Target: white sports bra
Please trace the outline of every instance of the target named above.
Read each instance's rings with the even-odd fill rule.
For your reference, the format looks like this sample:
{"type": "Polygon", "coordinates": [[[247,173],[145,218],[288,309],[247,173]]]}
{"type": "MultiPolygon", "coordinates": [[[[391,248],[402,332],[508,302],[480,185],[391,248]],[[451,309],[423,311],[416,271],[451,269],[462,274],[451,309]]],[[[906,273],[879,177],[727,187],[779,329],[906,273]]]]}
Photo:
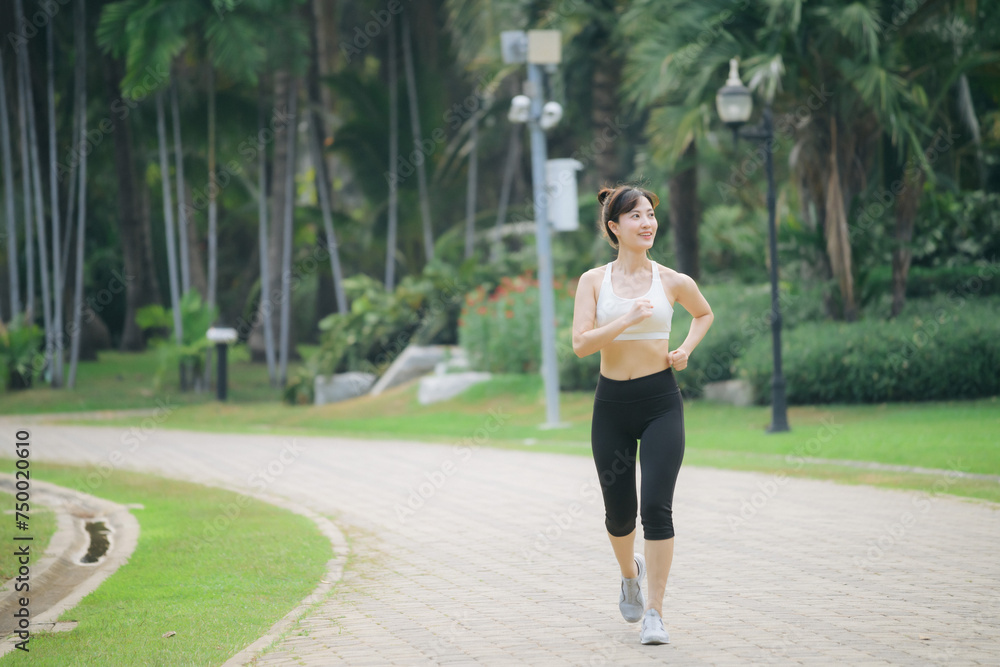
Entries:
{"type": "Polygon", "coordinates": [[[597,301],[595,323],[597,329],[627,313],[637,298],[649,298],[653,307],[652,315],[643,321],[628,328],[616,337],[616,341],[632,340],[669,339],[673,309],[662,286],[656,262],[652,262],[652,280],[649,291],[641,297],[627,299],[614,295],[611,277],[613,261],[607,265],[597,301]]]}

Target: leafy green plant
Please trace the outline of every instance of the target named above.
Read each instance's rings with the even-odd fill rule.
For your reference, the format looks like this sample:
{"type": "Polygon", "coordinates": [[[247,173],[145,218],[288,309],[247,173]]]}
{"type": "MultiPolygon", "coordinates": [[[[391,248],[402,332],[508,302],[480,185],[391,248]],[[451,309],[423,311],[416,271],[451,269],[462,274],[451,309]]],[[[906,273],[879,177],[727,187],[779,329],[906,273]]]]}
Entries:
{"type": "Polygon", "coordinates": [[[39,359],[39,348],[44,333],[36,324],[25,324],[23,316],[18,315],[6,326],[0,321],[0,379],[7,390],[30,388],[34,375],[40,370],[39,359]]]}
{"type": "Polygon", "coordinates": [[[139,309],[136,315],[136,322],[144,330],[152,330],[156,332],[170,331],[170,337],[166,339],[154,339],[161,362],[161,367],[156,379],[156,385],[162,384],[162,377],[168,368],[179,368],[181,390],[185,391],[190,388],[189,380],[196,378],[204,371],[205,351],[213,345],[206,337],[206,333],[218,316],[218,308],[208,306],[197,291],[191,290],[184,294],[179,305],[184,338],[179,344],[173,332],[173,321],[172,310],[167,310],[161,305],[155,304],[139,309]]]}
{"type": "MultiPolygon", "coordinates": [[[[460,345],[468,352],[471,365],[475,368],[498,373],[533,373],[539,370],[541,361],[539,290],[537,280],[528,272],[513,278],[503,277],[494,290],[482,285],[466,295],[459,330],[460,345]]],[[[570,329],[573,315],[574,287],[559,280],[554,282],[557,328],[557,356],[561,369],[575,363],[577,358],[572,352],[570,329]]],[[[573,379],[579,374],[575,371],[568,371],[565,379],[573,379]]]]}
{"type": "MultiPolygon", "coordinates": [[[[1000,298],[974,300],[936,300],[893,321],[865,320],[855,323],[807,323],[789,332],[784,341],[782,359],[789,403],[798,404],[941,400],[974,398],[1000,395],[1000,377],[995,370],[1000,367],[1000,298]]],[[[761,339],[753,343],[737,363],[738,372],[750,382],[759,401],[769,401],[772,366],[770,340],[761,339]]]]}

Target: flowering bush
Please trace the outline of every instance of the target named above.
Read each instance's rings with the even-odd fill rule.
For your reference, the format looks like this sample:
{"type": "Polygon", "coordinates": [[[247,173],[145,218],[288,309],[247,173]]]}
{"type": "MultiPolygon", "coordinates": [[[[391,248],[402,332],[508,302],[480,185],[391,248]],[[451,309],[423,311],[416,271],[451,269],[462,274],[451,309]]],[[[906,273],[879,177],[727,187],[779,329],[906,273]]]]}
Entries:
{"type": "MultiPolygon", "coordinates": [[[[459,343],[468,353],[471,365],[475,368],[498,373],[533,373],[539,371],[541,364],[540,311],[538,281],[528,272],[514,278],[504,277],[492,292],[481,286],[467,294],[459,323],[459,343]]],[[[572,352],[571,333],[576,282],[569,284],[562,280],[554,280],[554,289],[557,333],[556,342],[562,389],[592,389],[596,380],[598,356],[581,360],[572,352]]]]}

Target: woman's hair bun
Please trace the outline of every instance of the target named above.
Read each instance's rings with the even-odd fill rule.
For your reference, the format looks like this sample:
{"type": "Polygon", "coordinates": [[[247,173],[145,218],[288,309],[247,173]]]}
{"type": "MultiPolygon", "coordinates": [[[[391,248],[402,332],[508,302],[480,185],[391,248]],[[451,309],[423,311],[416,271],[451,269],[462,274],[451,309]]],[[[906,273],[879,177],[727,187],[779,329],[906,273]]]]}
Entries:
{"type": "Polygon", "coordinates": [[[598,202],[602,205],[604,205],[609,196],[615,191],[611,188],[604,187],[600,190],[597,195],[598,202]]]}

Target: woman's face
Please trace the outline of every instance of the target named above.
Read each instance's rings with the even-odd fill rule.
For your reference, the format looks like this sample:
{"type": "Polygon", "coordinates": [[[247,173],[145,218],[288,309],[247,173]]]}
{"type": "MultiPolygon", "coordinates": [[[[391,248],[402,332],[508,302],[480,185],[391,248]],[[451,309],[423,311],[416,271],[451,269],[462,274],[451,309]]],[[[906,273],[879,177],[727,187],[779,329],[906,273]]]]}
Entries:
{"type": "Polygon", "coordinates": [[[632,210],[619,216],[616,228],[612,229],[615,233],[621,246],[633,247],[640,250],[647,250],[652,247],[657,229],[657,222],[652,204],[646,197],[640,197],[632,210]]]}

